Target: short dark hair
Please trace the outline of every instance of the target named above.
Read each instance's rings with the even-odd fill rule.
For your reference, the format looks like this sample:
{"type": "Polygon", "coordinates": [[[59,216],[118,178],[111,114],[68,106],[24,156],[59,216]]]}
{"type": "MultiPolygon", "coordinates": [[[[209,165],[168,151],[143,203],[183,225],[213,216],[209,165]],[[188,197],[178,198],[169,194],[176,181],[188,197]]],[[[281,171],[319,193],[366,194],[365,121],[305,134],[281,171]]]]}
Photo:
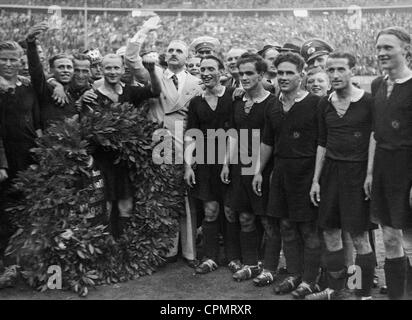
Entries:
{"type": "Polygon", "coordinates": [[[218,69],[220,70],[224,70],[225,68],[223,62],[217,57],[213,55],[207,55],[201,59],[201,63],[205,60],[212,60],[216,61],[218,65],[218,69]]]}
{"type": "Polygon", "coordinates": [[[91,66],[92,64],[92,60],[88,55],[80,53],[77,53],[73,55],[73,60],[84,61],[89,61],[91,66]]]}
{"type": "Polygon", "coordinates": [[[280,64],[285,62],[289,62],[295,65],[298,71],[298,72],[302,72],[304,68],[305,64],[303,57],[299,54],[292,52],[283,52],[278,55],[274,62],[275,67],[277,68],[280,64]]]}
{"type": "Polygon", "coordinates": [[[266,73],[268,68],[266,63],[263,58],[259,55],[254,53],[243,53],[237,62],[237,67],[239,68],[241,64],[252,63],[256,66],[255,67],[257,72],[260,73],[266,73]]]}
{"type": "Polygon", "coordinates": [[[346,59],[348,60],[348,64],[350,68],[354,68],[356,66],[357,62],[356,58],[353,54],[346,52],[333,52],[329,55],[328,59],[346,59]]]}
{"type": "Polygon", "coordinates": [[[396,26],[392,26],[384,29],[379,32],[376,38],[376,42],[381,35],[393,35],[403,42],[407,44],[411,44],[411,37],[407,30],[401,27],[396,26]]]}
{"type": "Polygon", "coordinates": [[[74,60],[73,62],[73,57],[72,55],[64,54],[58,54],[49,59],[49,64],[50,68],[54,68],[54,64],[56,60],[61,59],[68,59],[72,61],[73,64],[74,60]]]}
{"type": "Polygon", "coordinates": [[[7,50],[14,51],[18,51],[20,55],[22,55],[24,54],[24,50],[23,49],[17,42],[13,41],[0,41],[0,51],[7,50]]]}

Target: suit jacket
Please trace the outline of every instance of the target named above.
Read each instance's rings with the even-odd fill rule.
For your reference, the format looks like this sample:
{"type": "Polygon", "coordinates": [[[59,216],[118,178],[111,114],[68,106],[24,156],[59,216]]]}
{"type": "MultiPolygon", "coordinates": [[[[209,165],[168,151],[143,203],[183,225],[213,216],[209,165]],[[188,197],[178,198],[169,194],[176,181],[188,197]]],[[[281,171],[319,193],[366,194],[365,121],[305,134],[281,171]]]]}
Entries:
{"type": "Polygon", "coordinates": [[[175,126],[174,121],[179,120],[186,121],[189,103],[193,97],[198,95],[202,92],[201,85],[201,80],[193,76],[186,71],[186,80],[182,87],[178,92],[174,84],[172,79],[167,77],[167,71],[160,68],[156,68],[156,71],[161,83],[162,91],[159,99],[160,103],[157,107],[155,105],[156,117],[159,122],[163,122],[165,127],[173,131],[175,126]]]}
{"type": "Polygon", "coordinates": [[[193,76],[185,70],[186,80],[182,87],[178,92],[174,84],[172,79],[168,77],[168,71],[160,68],[156,67],[156,71],[161,83],[162,92],[159,99],[151,102],[151,107],[149,112],[149,116],[152,120],[163,124],[164,128],[168,129],[174,137],[177,149],[176,151],[183,153],[183,136],[186,125],[188,109],[189,104],[192,98],[202,93],[201,80],[193,76]]]}

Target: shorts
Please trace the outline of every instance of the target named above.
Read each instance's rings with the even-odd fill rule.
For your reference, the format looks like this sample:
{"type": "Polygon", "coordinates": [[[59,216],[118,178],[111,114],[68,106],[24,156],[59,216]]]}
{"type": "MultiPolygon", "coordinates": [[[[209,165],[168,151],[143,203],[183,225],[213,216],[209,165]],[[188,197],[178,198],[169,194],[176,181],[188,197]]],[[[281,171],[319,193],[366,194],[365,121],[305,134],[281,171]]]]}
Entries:
{"type": "Polygon", "coordinates": [[[410,191],[412,186],[412,178],[409,173],[412,159],[412,151],[406,150],[385,150],[376,148],[374,164],[373,180],[371,200],[371,211],[372,221],[379,224],[397,229],[407,229],[412,227],[412,211],[409,202],[410,191]]]}

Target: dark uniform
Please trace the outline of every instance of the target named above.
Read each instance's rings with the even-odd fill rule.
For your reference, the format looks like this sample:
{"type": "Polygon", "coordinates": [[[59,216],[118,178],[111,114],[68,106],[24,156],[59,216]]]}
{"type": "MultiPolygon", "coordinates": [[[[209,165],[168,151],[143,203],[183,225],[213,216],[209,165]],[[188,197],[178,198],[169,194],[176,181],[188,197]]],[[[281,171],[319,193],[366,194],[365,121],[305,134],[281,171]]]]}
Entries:
{"type": "MultiPolygon", "coordinates": [[[[267,211],[266,212],[269,191],[270,177],[273,167],[273,159],[268,163],[262,174],[263,178],[262,189],[264,194],[260,197],[255,194],[252,187],[252,182],[254,177],[255,167],[250,175],[242,174],[242,169],[252,167],[241,162],[242,158],[247,159],[259,150],[252,150],[252,144],[254,132],[260,132],[260,140],[262,140],[265,122],[265,115],[276,103],[276,97],[271,94],[263,100],[254,104],[249,111],[245,111],[245,103],[244,99],[237,99],[234,103],[233,127],[237,130],[238,136],[240,138],[239,163],[231,165],[230,171],[231,175],[231,181],[227,197],[226,205],[234,211],[238,213],[245,212],[261,216],[261,221],[264,227],[266,237],[265,242],[264,263],[265,269],[269,270],[274,272],[277,269],[281,245],[279,228],[277,220],[266,217],[267,211]],[[241,131],[247,130],[247,145],[245,140],[245,136],[241,134],[241,131]]],[[[249,264],[248,260],[252,261],[256,259],[245,257],[247,244],[244,244],[242,250],[243,263],[249,264]]],[[[230,260],[240,259],[240,256],[233,256],[230,260]]],[[[231,253],[237,251],[233,250],[231,253]]]]}
{"type": "Polygon", "coordinates": [[[219,201],[223,201],[224,190],[224,186],[220,179],[220,175],[222,168],[223,159],[224,154],[218,148],[217,141],[207,141],[207,129],[216,130],[221,129],[226,130],[230,129],[231,125],[233,108],[232,101],[232,97],[233,91],[227,88],[226,89],[223,96],[219,97],[216,109],[212,110],[203,96],[195,97],[191,100],[188,111],[188,120],[186,130],[195,129],[200,129],[204,135],[204,150],[196,150],[197,153],[204,151],[204,164],[196,164],[194,169],[196,180],[196,185],[189,191],[189,195],[204,202],[219,201]],[[212,164],[208,164],[208,150],[211,146],[215,147],[215,157],[212,164]],[[221,159],[218,158],[220,152],[221,159]]]}
{"type": "MultiPolygon", "coordinates": [[[[363,234],[371,229],[369,209],[369,202],[365,200],[365,195],[363,187],[367,173],[369,144],[372,127],[372,117],[373,99],[370,94],[364,93],[358,97],[353,97],[345,114],[338,114],[333,104],[332,99],[335,93],[323,98],[319,104],[319,145],[326,148],[325,162],[320,180],[320,187],[321,201],[319,207],[319,226],[326,230],[339,229],[349,232],[352,237],[363,234]]],[[[329,286],[335,290],[340,290],[343,286],[346,273],[343,249],[332,252],[325,252],[324,260],[329,281],[329,286]]],[[[356,292],[359,296],[369,297],[373,282],[374,270],[376,263],[375,252],[363,254],[357,253],[355,263],[362,271],[362,290],[356,292]]]]}
{"type": "Polygon", "coordinates": [[[40,125],[39,108],[36,94],[31,86],[22,85],[18,82],[16,88],[0,94],[0,168],[7,169],[8,179],[0,184],[0,258],[7,245],[8,240],[12,233],[4,208],[9,205],[9,202],[19,201],[20,195],[10,192],[13,179],[16,178],[18,172],[26,169],[35,162],[29,150],[35,147],[36,130],[40,129],[40,125]]]}
{"type": "Polygon", "coordinates": [[[265,191],[262,197],[258,197],[253,191],[252,186],[254,175],[246,175],[242,174],[242,169],[250,168],[250,164],[243,164],[240,160],[251,156],[253,151],[256,153],[257,151],[252,149],[253,130],[259,131],[262,139],[265,122],[265,113],[276,103],[276,97],[270,94],[266,99],[253,105],[248,114],[245,110],[245,102],[241,99],[237,99],[234,103],[233,128],[236,129],[239,139],[241,136],[241,130],[247,130],[248,134],[247,146],[243,138],[240,142],[239,159],[239,163],[231,165],[230,171],[231,175],[231,183],[227,197],[226,205],[236,212],[246,212],[253,213],[257,215],[266,215],[266,209],[268,197],[269,181],[270,175],[273,168],[273,162],[267,165],[263,173],[263,186],[262,190],[265,191]]]}
{"type": "Polygon", "coordinates": [[[297,222],[312,221],[317,218],[317,209],[311,204],[309,193],[311,188],[316,156],[318,134],[317,105],[319,97],[309,94],[302,100],[297,101],[288,113],[284,112],[282,102],[277,99],[274,108],[269,109],[267,114],[263,142],[267,145],[274,147],[275,162],[273,175],[270,188],[270,193],[267,214],[278,218],[285,218],[297,222]]]}
{"type": "MultiPolygon", "coordinates": [[[[372,93],[374,97],[374,128],[376,144],[371,200],[371,212],[373,221],[384,226],[405,230],[412,226],[412,212],[409,200],[412,183],[412,77],[404,79],[398,79],[392,84],[388,78],[380,77],[372,82],[372,93]]],[[[404,297],[406,284],[411,279],[407,279],[408,261],[407,256],[396,258],[386,258],[384,266],[385,276],[388,289],[388,295],[390,299],[400,299],[404,297]]]]}
{"type": "MultiPolygon", "coordinates": [[[[295,288],[301,276],[304,281],[310,284],[314,283],[318,273],[320,262],[320,242],[318,237],[316,224],[317,218],[317,210],[310,201],[310,192],[315,166],[318,135],[318,122],[317,118],[319,97],[309,94],[296,101],[289,111],[285,113],[281,97],[277,99],[274,107],[268,110],[266,121],[263,143],[274,147],[275,163],[271,184],[267,214],[281,219],[280,225],[284,251],[288,270],[293,276],[293,288],[295,288]]],[[[282,282],[279,288],[286,284],[282,282]]]]}
{"type": "MultiPolygon", "coordinates": [[[[212,110],[203,95],[194,97],[189,104],[186,130],[197,129],[202,131],[204,138],[204,149],[197,143],[196,153],[204,154],[204,164],[199,163],[194,165],[194,169],[196,184],[188,193],[190,197],[200,200],[204,203],[211,202],[218,202],[221,204],[224,200],[225,193],[227,188],[221,181],[220,176],[222,166],[224,154],[223,150],[218,150],[218,141],[207,138],[207,129],[216,130],[221,129],[225,131],[231,128],[233,109],[232,98],[233,90],[226,88],[224,94],[218,98],[216,109],[212,110]],[[208,164],[208,152],[210,148],[214,148],[215,156],[213,160],[213,164],[208,164]]],[[[207,221],[204,218],[202,225],[204,237],[204,255],[205,259],[211,259],[216,262],[218,258],[219,246],[218,239],[219,225],[218,220],[223,221],[221,214],[215,221],[207,221]]],[[[225,141],[223,147],[226,147],[225,141]]]]}
{"type": "Polygon", "coordinates": [[[320,182],[321,188],[320,193],[322,198],[319,209],[319,226],[324,229],[341,229],[352,234],[357,234],[370,230],[369,204],[365,199],[363,187],[367,171],[367,167],[369,144],[372,126],[372,110],[373,102],[371,94],[365,93],[360,99],[351,101],[349,108],[343,116],[339,116],[331,101],[332,96],[323,98],[319,105],[319,145],[326,148],[326,157],[320,182]]]}
{"type": "Polygon", "coordinates": [[[46,129],[52,121],[63,121],[67,118],[69,118],[77,114],[76,104],[76,100],[69,95],[69,103],[63,106],[58,105],[52,97],[54,89],[47,81],[42,64],[41,64],[37,50],[36,42],[27,42],[27,52],[30,74],[32,83],[37,95],[40,107],[41,121],[41,125],[42,129],[46,129]]]}
{"type": "Polygon", "coordinates": [[[376,145],[374,165],[371,207],[372,216],[375,222],[398,229],[406,229],[412,227],[412,213],[409,202],[409,195],[412,185],[412,78],[401,81],[395,81],[391,95],[387,96],[388,85],[387,78],[380,77],[372,82],[372,93],[374,97],[374,126],[376,145]]]}
{"type": "MultiPolygon", "coordinates": [[[[127,199],[133,196],[134,192],[133,191],[132,183],[129,176],[129,170],[127,164],[123,162],[116,164],[114,163],[116,159],[116,152],[105,150],[102,146],[93,153],[97,168],[102,172],[105,188],[105,196],[107,201],[111,201],[127,199]]],[[[147,88],[127,86],[127,85],[123,87],[123,92],[119,96],[118,103],[130,103],[139,108],[144,100],[155,97],[151,90],[147,88]]],[[[97,102],[102,108],[109,108],[114,102],[100,91],[96,89],[95,93],[98,95],[97,102]]]]}

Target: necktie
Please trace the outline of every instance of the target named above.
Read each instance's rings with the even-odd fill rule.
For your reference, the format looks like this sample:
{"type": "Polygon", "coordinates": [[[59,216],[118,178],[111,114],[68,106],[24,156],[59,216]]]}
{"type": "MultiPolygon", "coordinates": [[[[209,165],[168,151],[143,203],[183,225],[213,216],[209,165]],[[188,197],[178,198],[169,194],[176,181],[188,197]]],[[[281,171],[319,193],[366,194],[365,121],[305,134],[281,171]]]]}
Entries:
{"type": "Polygon", "coordinates": [[[235,80],[233,88],[234,87],[235,88],[239,88],[240,86],[240,81],[239,80],[235,80]]]}
{"type": "Polygon", "coordinates": [[[174,74],[172,77],[172,79],[177,91],[178,91],[179,87],[179,82],[177,76],[174,74]]]}

